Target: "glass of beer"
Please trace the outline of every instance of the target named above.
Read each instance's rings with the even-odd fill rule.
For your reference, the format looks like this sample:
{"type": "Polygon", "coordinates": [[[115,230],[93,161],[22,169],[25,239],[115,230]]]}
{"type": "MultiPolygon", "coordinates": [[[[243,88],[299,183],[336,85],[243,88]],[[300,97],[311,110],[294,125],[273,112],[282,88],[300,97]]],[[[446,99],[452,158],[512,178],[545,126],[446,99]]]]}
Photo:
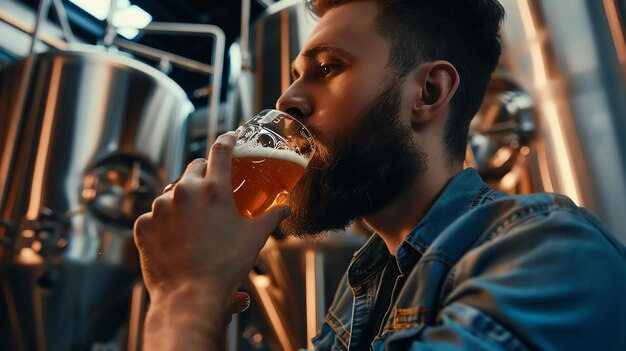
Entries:
{"type": "Polygon", "coordinates": [[[312,134],[303,124],[293,117],[280,111],[274,110],[264,110],[237,129],[238,137],[233,153],[232,168],[232,182],[234,199],[241,214],[248,218],[253,218],[265,212],[275,205],[285,203],[286,198],[302,175],[314,153],[316,147],[312,134]]]}

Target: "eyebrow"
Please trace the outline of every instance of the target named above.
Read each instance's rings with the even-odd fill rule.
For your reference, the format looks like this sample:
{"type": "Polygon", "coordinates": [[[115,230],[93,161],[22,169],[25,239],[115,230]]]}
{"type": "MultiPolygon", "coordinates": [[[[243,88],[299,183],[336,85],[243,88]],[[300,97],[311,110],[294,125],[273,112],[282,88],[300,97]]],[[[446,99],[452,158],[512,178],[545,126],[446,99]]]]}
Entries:
{"type": "Polygon", "coordinates": [[[346,51],[337,47],[337,46],[330,44],[319,44],[307,49],[299,55],[309,58],[317,56],[322,53],[330,53],[332,54],[337,53],[345,55],[349,55],[350,54],[346,51]]]}
{"type": "MultiPolygon", "coordinates": [[[[313,46],[300,53],[299,57],[300,56],[308,58],[313,58],[321,54],[327,53],[328,54],[338,54],[349,57],[353,56],[350,53],[331,44],[319,44],[314,46],[313,46]]],[[[293,76],[295,69],[295,65],[297,58],[291,62],[291,71],[293,76]]]]}

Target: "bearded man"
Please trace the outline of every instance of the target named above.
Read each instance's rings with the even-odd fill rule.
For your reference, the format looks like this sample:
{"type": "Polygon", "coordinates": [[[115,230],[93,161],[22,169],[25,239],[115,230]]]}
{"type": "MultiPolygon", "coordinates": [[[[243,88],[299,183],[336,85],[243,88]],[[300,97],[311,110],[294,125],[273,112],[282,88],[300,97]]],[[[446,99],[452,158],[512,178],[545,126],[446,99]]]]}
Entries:
{"type": "Polygon", "coordinates": [[[310,0],[308,6],[321,19],[293,65],[294,82],[277,102],[277,108],[299,119],[311,129],[321,147],[292,194],[288,206],[276,207],[255,220],[242,218],[235,206],[231,190],[231,160],[235,137],[231,132],[218,138],[206,160],[192,161],[174,190],[156,198],[152,212],[137,219],[135,234],[151,304],[146,321],[145,350],[221,350],[231,300],[271,232],[277,229],[287,235],[309,236],[346,226],[360,218],[376,232],[355,255],[313,345],[320,350],[450,350],[463,349],[526,350],[626,349],[626,249],[589,213],[558,194],[507,196],[492,191],[473,169],[463,169],[469,122],[477,111],[500,55],[499,26],[505,13],[496,0],[310,0]]]}

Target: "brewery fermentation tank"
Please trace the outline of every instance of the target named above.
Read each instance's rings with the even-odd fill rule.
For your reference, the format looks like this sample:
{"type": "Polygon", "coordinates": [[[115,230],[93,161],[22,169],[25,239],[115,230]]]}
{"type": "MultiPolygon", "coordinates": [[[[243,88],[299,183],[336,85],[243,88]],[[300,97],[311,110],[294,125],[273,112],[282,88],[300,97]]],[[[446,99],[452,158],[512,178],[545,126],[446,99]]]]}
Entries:
{"type": "Polygon", "coordinates": [[[132,237],[132,224],[139,214],[149,211],[153,198],[162,192],[163,186],[182,172],[186,117],[194,110],[184,91],[168,77],[151,67],[128,57],[95,48],[87,50],[36,54],[0,72],[0,152],[3,156],[2,175],[0,244],[0,350],[88,350],[124,342],[132,287],[140,278],[138,260],[132,237]],[[25,92],[25,106],[18,106],[19,94],[25,92]],[[19,88],[24,81],[29,83],[21,93],[19,88]]]}

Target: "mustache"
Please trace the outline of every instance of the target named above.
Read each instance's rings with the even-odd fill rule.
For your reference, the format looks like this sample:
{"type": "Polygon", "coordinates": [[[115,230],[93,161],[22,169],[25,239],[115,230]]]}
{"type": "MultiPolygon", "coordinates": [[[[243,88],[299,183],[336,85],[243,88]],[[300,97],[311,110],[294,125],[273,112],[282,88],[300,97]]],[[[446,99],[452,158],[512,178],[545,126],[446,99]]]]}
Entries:
{"type": "Polygon", "coordinates": [[[303,123],[313,136],[315,143],[315,151],[308,164],[305,173],[310,170],[319,170],[326,169],[332,162],[334,155],[336,155],[339,148],[338,143],[337,143],[322,132],[317,128],[303,122],[303,123]]]}

